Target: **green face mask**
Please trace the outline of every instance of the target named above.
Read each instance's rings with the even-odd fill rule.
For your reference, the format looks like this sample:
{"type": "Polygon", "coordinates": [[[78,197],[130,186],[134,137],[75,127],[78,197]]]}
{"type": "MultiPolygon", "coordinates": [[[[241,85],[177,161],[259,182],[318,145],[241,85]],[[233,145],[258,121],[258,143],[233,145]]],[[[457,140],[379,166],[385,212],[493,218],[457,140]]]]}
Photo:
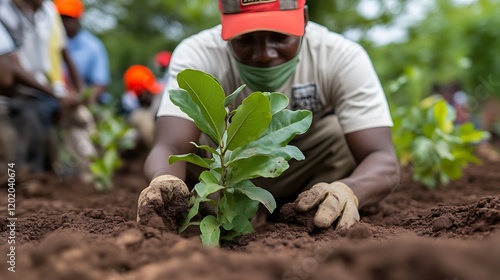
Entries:
{"type": "Polygon", "coordinates": [[[246,85],[251,89],[257,91],[266,91],[270,92],[278,90],[288,79],[295,71],[297,66],[298,60],[298,54],[294,58],[280,65],[275,66],[271,67],[256,67],[250,66],[243,64],[235,59],[236,65],[239,72],[241,78],[246,85]]]}

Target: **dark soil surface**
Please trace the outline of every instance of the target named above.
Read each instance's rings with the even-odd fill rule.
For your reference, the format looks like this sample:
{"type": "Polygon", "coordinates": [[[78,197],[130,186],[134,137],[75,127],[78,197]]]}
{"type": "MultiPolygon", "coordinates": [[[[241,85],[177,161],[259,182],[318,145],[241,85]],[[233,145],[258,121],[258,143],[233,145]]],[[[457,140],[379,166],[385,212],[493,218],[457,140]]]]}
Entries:
{"type": "Polygon", "coordinates": [[[434,190],[429,190],[410,180],[410,172],[404,172],[400,188],[389,196],[378,206],[363,212],[361,222],[348,230],[314,230],[308,216],[295,216],[285,206],[281,213],[284,220],[268,223],[255,233],[244,236],[235,244],[221,248],[207,248],[202,245],[197,234],[191,232],[181,236],[150,226],[142,226],[135,223],[138,197],[146,183],[141,174],[142,160],[141,156],[126,163],[114,180],[116,188],[106,193],[96,192],[91,186],[72,182],[61,182],[54,178],[46,178],[42,185],[29,188],[20,183],[16,188],[15,231],[15,272],[10,272],[8,260],[12,244],[7,244],[12,225],[7,218],[7,188],[1,188],[0,215],[0,279],[45,280],[70,279],[128,280],[177,279],[337,279],[345,280],[364,279],[396,280],[403,279],[445,279],[452,280],[475,279],[500,279],[500,163],[484,159],[481,166],[473,165],[467,168],[462,179],[434,190]]]}

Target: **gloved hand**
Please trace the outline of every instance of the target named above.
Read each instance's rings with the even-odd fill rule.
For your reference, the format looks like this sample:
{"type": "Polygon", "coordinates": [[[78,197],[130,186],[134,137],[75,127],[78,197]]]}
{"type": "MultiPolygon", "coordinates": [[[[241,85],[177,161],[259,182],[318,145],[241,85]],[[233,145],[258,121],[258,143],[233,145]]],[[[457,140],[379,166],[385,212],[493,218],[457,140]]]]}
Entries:
{"type": "Polygon", "coordinates": [[[330,226],[339,218],[337,225],[337,228],[348,228],[360,220],[358,209],[358,200],[357,198],[349,187],[343,183],[339,182],[335,182],[331,183],[320,183],[316,184],[310,189],[300,194],[299,195],[296,201],[298,211],[303,212],[308,211],[317,206],[318,208],[314,218],[314,225],[319,228],[326,228],[330,226]]]}
{"type": "Polygon", "coordinates": [[[163,175],[157,177],[151,181],[150,185],[142,191],[138,199],[137,218],[137,222],[140,223],[150,225],[156,227],[163,223],[164,215],[174,214],[172,213],[165,213],[167,207],[174,197],[175,196],[188,198],[190,193],[189,189],[181,179],[171,175],[163,175]]]}

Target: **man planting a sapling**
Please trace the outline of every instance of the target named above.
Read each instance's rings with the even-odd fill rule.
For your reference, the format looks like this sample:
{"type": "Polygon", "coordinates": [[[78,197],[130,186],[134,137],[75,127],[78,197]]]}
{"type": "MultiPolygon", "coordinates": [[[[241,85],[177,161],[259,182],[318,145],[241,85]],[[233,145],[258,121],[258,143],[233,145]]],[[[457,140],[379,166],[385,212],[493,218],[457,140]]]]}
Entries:
{"type": "MultiPolygon", "coordinates": [[[[236,106],[245,105],[255,92],[266,97],[271,113],[261,120],[272,127],[278,114],[274,112],[275,100],[270,93],[281,93],[289,99],[285,109],[296,112],[312,112],[312,119],[307,131],[295,131],[284,141],[296,147],[303,153],[303,157],[288,154],[289,166],[280,176],[245,176],[252,181],[251,186],[266,189],[279,203],[294,202],[296,212],[314,211],[314,225],[319,228],[348,228],[360,220],[358,209],[376,204],[389,194],[399,183],[399,167],[391,139],[392,122],[384,92],[368,55],[361,46],[308,20],[308,10],[304,0],[218,0],[222,24],[192,36],[179,44],[173,54],[169,70],[169,78],[157,116],[155,143],[145,163],[144,171],[151,184],[139,195],[138,222],[144,222],[147,208],[157,207],[159,200],[166,208],[175,194],[186,196],[201,178],[204,183],[201,187],[195,187],[197,200],[191,198],[190,204],[198,210],[199,203],[210,202],[217,208],[211,218],[202,220],[200,227],[203,233],[220,233],[207,224],[220,226],[226,231],[237,226],[224,224],[235,216],[225,217],[220,208],[240,193],[260,202],[268,208],[273,208],[255,193],[243,192],[248,181],[233,181],[236,185],[224,190],[221,181],[231,181],[226,172],[235,171],[236,167],[221,168],[226,162],[231,162],[240,149],[248,148],[248,141],[238,146],[227,143],[232,139],[231,128],[211,129],[212,118],[205,122],[193,120],[193,116],[205,114],[203,104],[195,110],[187,110],[181,105],[182,93],[197,98],[193,85],[204,79],[198,72],[185,69],[193,69],[208,73],[212,79],[205,80],[227,93],[238,92],[225,99],[226,110],[220,113],[230,126],[239,121],[238,117],[243,110],[236,106]],[[186,156],[202,146],[201,150],[220,156],[219,160],[203,160],[199,157],[186,156]],[[225,199],[207,199],[208,188],[213,195],[222,189],[232,197],[225,199]],[[208,173],[197,172],[198,166],[204,166],[208,173]]],[[[188,214],[188,220],[194,217],[195,212],[188,214]]],[[[253,140],[264,142],[256,135],[253,140]]],[[[280,138],[277,132],[272,138],[280,138]]],[[[266,145],[272,145],[274,141],[268,141],[266,145]]],[[[247,217],[249,213],[238,212],[247,217]]]]}

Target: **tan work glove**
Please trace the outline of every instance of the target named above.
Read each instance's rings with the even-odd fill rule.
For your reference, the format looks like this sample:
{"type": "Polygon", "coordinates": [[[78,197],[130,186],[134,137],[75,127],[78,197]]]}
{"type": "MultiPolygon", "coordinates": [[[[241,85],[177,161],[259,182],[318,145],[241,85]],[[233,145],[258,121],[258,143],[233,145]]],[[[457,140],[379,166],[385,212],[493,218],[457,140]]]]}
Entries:
{"type": "Polygon", "coordinates": [[[180,179],[171,175],[163,175],[157,177],[151,181],[150,185],[142,191],[138,199],[137,218],[137,222],[157,227],[161,224],[165,214],[166,208],[174,196],[181,196],[189,197],[190,192],[185,183],[180,179]]]}
{"type": "Polygon", "coordinates": [[[301,212],[305,212],[310,210],[317,206],[318,208],[314,218],[314,225],[319,228],[326,228],[330,226],[339,218],[337,225],[337,228],[348,228],[360,220],[358,209],[358,200],[357,198],[349,187],[343,183],[339,182],[335,182],[331,183],[320,183],[316,184],[310,189],[300,194],[299,195],[296,201],[297,205],[297,210],[301,212]]]}

